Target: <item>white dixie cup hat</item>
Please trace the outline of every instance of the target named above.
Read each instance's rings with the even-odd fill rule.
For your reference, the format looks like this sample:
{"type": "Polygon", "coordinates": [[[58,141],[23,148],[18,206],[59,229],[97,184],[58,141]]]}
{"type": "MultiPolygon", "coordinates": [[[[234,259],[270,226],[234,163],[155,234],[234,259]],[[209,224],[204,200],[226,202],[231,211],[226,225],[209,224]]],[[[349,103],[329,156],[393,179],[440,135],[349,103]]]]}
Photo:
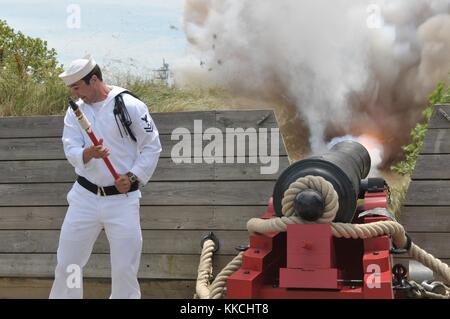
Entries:
{"type": "Polygon", "coordinates": [[[90,54],[89,54],[80,59],[77,59],[71,62],[69,66],[66,68],[64,72],[59,75],[59,76],[65,83],[68,86],[80,80],[92,71],[92,69],[96,66],[96,62],[90,54]]]}

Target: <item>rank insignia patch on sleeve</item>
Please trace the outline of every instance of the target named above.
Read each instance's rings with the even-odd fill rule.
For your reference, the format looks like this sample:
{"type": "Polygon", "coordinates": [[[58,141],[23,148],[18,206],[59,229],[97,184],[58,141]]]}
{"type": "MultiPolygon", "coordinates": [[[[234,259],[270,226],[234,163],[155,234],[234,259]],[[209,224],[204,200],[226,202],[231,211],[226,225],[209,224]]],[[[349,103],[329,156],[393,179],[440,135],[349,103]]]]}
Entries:
{"type": "Polygon", "coordinates": [[[147,115],[146,113],[143,118],[142,116],[141,119],[141,120],[145,122],[146,123],[146,127],[145,125],[144,130],[148,133],[153,132],[153,128],[152,123],[148,120],[147,115]]]}

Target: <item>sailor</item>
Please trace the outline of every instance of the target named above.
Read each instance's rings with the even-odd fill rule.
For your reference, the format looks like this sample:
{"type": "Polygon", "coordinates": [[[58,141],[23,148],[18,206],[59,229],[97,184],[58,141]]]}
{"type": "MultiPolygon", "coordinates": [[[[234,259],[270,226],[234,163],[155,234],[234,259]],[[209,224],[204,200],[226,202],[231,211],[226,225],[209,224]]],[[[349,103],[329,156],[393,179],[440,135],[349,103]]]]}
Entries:
{"type": "Polygon", "coordinates": [[[73,96],[80,99],[77,104],[91,124],[92,129],[102,145],[94,146],[87,134],[80,126],[76,117],[70,107],[65,114],[62,140],[65,154],[78,176],[67,196],[69,207],[62,226],[59,240],[55,277],[49,298],[83,298],[82,276],[83,270],[91,254],[94,243],[103,228],[109,242],[111,266],[112,286],[110,298],[140,298],[141,294],[137,277],[142,249],[142,237],[139,212],[141,194],[139,187],[146,185],[156,168],[161,149],[158,131],[146,105],[124,88],[108,85],[103,80],[101,70],[92,57],[88,55],[71,63],[59,76],[70,89],[73,96]],[[119,177],[115,180],[102,159],[108,157],[119,177]]]}

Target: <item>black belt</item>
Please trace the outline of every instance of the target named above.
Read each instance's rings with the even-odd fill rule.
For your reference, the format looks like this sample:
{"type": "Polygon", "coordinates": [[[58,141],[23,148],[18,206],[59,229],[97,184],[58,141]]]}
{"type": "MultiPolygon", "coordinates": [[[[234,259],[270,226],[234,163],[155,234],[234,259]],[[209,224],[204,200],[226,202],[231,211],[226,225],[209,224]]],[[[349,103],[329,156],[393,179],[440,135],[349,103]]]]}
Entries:
{"type": "MultiPolygon", "coordinates": [[[[117,189],[115,186],[112,186],[100,187],[95,184],[91,183],[90,181],[85,178],[81,176],[78,176],[77,181],[78,183],[86,189],[95,194],[97,194],[103,196],[116,195],[121,194],[117,189]]],[[[132,192],[137,190],[139,186],[137,181],[136,183],[131,184],[131,189],[127,192],[132,192]]]]}

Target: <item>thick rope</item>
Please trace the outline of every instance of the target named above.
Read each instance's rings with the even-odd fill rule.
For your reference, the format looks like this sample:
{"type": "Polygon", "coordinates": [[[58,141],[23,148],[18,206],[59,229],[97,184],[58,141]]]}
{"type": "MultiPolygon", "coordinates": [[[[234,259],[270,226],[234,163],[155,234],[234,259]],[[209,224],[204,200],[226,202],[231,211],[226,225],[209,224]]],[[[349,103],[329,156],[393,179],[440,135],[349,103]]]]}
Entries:
{"type": "Polygon", "coordinates": [[[214,241],[209,239],[204,242],[203,245],[198,268],[198,273],[196,285],[196,294],[193,298],[208,299],[209,297],[210,291],[208,287],[209,283],[212,278],[212,269],[213,267],[212,258],[215,246],[214,241]]]}
{"type": "MultiPolygon", "coordinates": [[[[334,219],[339,208],[338,196],[332,184],[320,176],[315,176],[307,175],[309,176],[302,177],[293,182],[285,192],[282,201],[282,214],[287,217],[294,215],[294,200],[298,193],[306,189],[311,189],[320,193],[324,198],[325,204],[323,216],[316,221],[308,223],[328,223],[334,219]]],[[[308,224],[307,220],[303,222],[308,224]]]]}
{"type": "Polygon", "coordinates": [[[450,284],[450,268],[449,266],[425,251],[418,246],[413,243],[409,251],[409,255],[413,258],[440,275],[443,279],[446,284],[450,284]]]}
{"type": "Polygon", "coordinates": [[[313,222],[304,220],[299,217],[294,215],[294,200],[297,194],[303,190],[308,189],[312,189],[322,194],[324,198],[325,204],[323,216],[313,223],[329,223],[334,219],[339,208],[338,196],[331,183],[327,181],[321,176],[309,176],[299,178],[295,182],[291,183],[289,187],[285,192],[282,201],[282,217],[268,219],[252,218],[247,223],[247,229],[252,233],[256,233],[281,232],[286,230],[288,224],[304,224],[313,222]]]}
{"type": "Polygon", "coordinates": [[[330,224],[332,228],[333,236],[340,238],[351,238],[356,239],[360,238],[363,239],[376,237],[386,235],[390,235],[396,247],[405,247],[407,243],[407,239],[405,233],[405,231],[402,225],[394,221],[380,221],[372,223],[364,224],[334,223],[330,224]]]}
{"type": "Polygon", "coordinates": [[[242,260],[243,252],[241,252],[236,256],[235,256],[233,260],[228,263],[224,268],[216,277],[209,288],[210,292],[209,297],[211,299],[219,299],[223,297],[225,292],[226,284],[228,277],[232,275],[235,271],[239,269],[242,264],[242,260]]]}
{"type": "Polygon", "coordinates": [[[206,240],[203,244],[198,271],[196,286],[196,294],[194,295],[194,299],[218,299],[222,298],[225,292],[227,278],[238,269],[239,269],[242,263],[242,258],[243,252],[241,252],[230,261],[216,277],[210,285],[210,282],[213,277],[212,273],[213,267],[212,258],[215,247],[214,240],[206,240]]]}
{"type": "Polygon", "coordinates": [[[295,216],[286,217],[281,217],[268,219],[252,218],[247,222],[247,228],[250,233],[254,233],[263,234],[271,232],[283,232],[287,230],[287,225],[292,224],[299,224],[303,223],[299,217],[295,216]]]}

